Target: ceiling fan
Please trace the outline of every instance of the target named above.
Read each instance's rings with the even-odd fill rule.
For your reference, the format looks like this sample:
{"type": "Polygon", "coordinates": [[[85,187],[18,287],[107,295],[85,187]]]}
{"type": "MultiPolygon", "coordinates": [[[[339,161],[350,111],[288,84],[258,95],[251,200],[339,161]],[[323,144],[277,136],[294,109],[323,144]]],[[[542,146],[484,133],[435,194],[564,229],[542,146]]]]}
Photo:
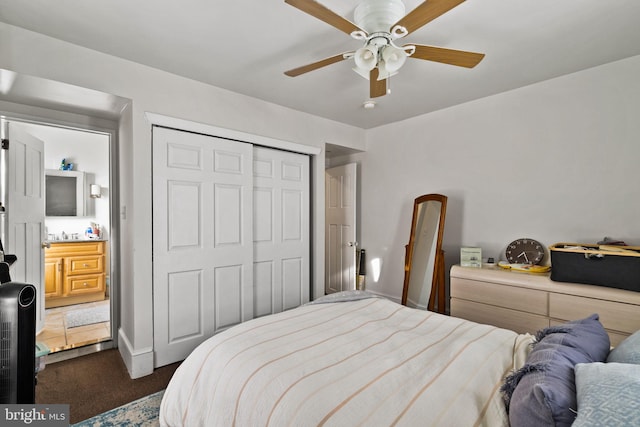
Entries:
{"type": "Polygon", "coordinates": [[[285,72],[286,76],[294,77],[353,57],[355,64],[354,71],[370,81],[370,98],[385,96],[388,92],[388,79],[402,67],[408,57],[437,62],[469,68],[475,67],[483,58],[484,54],[416,44],[397,46],[394,41],[406,36],[465,1],[463,0],[428,0],[423,2],[412,11],[405,15],[405,7],[401,0],[361,0],[355,10],[354,23],[342,17],[314,0],[285,0],[286,3],[333,26],[356,39],[364,42],[364,46],[354,51],[342,53],[285,72]]]}

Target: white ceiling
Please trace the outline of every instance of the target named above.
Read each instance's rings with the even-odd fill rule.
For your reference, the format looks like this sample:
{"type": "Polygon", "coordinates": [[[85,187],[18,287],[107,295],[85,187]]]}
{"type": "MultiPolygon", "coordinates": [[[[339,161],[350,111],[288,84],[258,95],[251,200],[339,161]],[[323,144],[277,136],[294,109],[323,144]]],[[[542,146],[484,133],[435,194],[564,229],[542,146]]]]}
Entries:
{"type": "MultiPolygon", "coordinates": [[[[278,0],[111,0],[107,1],[73,0],[0,0],[0,21],[267,101],[363,128],[371,128],[617,60],[640,54],[640,0],[468,0],[410,35],[402,43],[416,43],[484,53],[486,57],[477,67],[470,69],[413,59],[409,59],[398,75],[391,79],[391,94],[377,99],[376,109],[366,111],[361,105],[368,97],[368,82],[352,71],[351,59],[293,78],[284,75],[283,71],[360,47],[361,43],[325,23],[278,0]]],[[[357,0],[321,0],[322,4],[352,21],[357,0]]],[[[422,0],[405,0],[407,12],[416,7],[422,0]]]]}

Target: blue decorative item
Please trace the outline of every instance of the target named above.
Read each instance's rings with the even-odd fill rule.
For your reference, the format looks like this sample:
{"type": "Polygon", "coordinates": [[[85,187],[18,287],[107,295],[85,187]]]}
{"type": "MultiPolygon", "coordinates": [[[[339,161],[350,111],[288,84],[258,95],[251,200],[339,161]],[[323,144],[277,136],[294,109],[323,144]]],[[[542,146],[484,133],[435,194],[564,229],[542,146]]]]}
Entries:
{"type": "Polygon", "coordinates": [[[63,158],[60,165],[59,170],[68,171],[69,171],[73,170],[74,164],[72,163],[67,163],[66,158],[63,158]]]}

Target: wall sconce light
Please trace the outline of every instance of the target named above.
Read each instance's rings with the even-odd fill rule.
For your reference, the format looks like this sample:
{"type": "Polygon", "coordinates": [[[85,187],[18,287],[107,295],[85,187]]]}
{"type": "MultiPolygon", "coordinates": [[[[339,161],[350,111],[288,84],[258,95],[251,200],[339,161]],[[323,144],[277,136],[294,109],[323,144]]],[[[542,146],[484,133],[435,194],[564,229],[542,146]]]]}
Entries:
{"type": "Polygon", "coordinates": [[[90,187],[90,197],[93,198],[100,198],[101,196],[101,186],[96,184],[91,184],[90,187]]]}

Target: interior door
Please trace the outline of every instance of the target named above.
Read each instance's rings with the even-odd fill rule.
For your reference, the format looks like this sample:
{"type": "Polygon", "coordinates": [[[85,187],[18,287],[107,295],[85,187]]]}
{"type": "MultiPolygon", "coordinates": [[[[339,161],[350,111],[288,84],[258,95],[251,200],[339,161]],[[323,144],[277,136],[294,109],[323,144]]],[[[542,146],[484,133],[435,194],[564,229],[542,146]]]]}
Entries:
{"type": "Polygon", "coordinates": [[[325,290],[326,294],[347,290],[356,289],[356,252],[357,248],[356,235],[356,190],[357,166],[355,162],[345,165],[326,169],[325,174],[326,210],[325,217],[325,259],[326,269],[325,273],[326,281],[325,290]]]}
{"type": "Polygon", "coordinates": [[[44,252],[42,245],[45,236],[44,225],[44,143],[22,129],[17,124],[7,121],[5,136],[3,143],[3,154],[6,158],[5,210],[6,225],[3,243],[5,252],[17,255],[17,260],[11,268],[11,280],[33,284],[37,290],[37,301],[36,330],[40,331],[44,324],[44,274],[43,270],[44,252]]]}
{"type": "Polygon", "coordinates": [[[153,127],[153,248],[154,290],[153,294],[155,367],[162,366],[183,359],[200,343],[217,332],[253,317],[253,292],[252,161],[253,145],[209,136],[157,127],[153,127]]]}
{"type": "Polygon", "coordinates": [[[254,184],[253,192],[254,202],[254,313],[255,317],[271,314],[296,307],[309,301],[310,289],[310,204],[309,157],[305,155],[260,147],[255,147],[253,164],[254,184]]]}

